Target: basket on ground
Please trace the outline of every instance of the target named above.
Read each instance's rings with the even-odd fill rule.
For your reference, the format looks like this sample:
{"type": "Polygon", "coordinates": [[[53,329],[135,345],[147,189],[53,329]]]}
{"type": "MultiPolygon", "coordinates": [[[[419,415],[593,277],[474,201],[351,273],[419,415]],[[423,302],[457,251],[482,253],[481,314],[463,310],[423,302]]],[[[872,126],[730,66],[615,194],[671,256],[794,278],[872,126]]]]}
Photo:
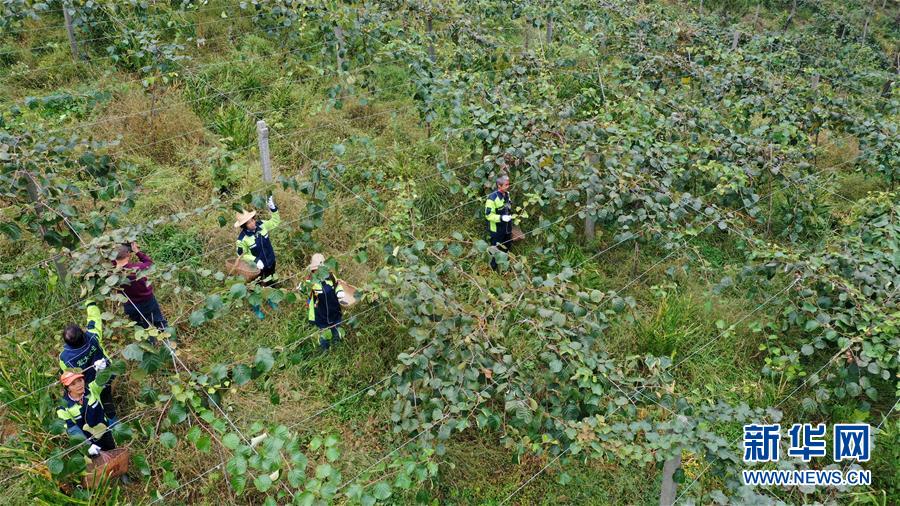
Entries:
{"type": "Polygon", "coordinates": [[[238,275],[244,278],[248,282],[254,280],[259,276],[261,271],[255,266],[248,263],[238,257],[226,262],[226,267],[228,275],[238,275]]]}
{"type": "Polygon", "coordinates": [[[128,470],[129,460],[129,451],[125,448],[118,448],[108,451],[101,451],[98,456],[94,457],[87,466],[83,481],[85,488],[93,488],[100,484],[105,477],[114,478],[126,474],[128,470]]]}

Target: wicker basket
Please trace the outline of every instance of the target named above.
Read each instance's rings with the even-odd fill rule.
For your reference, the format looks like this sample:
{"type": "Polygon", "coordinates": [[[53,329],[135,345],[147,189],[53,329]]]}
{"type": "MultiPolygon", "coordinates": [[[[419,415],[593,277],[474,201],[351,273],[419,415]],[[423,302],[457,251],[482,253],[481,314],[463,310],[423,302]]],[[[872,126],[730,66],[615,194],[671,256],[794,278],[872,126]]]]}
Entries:
{"type": "Polygon", "coordinates": [[[239,257],[226,262],[226,267],[228,275],[238,275],[244,278],[248,282],[254,280],[259,276],[261,271],[255,266],[244,261],[239,257]]]}
{"type": "Polygon", "coordinates": [[[93,488],[100,484],[105,477],[112,478],[120,476],[128,472],[129,460],[129,451],[125,448],[118,448],[110,451],[101,451],[97,457],[92,458],[91,462],[87,465],[86,474],[83,479],[84,486],[87,488],[93,488]]]}
{"type": "Polygon", "coordinates": [[[343,290],[345,297],[341,304],[343,306],[350,306],[354,305],[357,301],[356,292],[357,292],[357,288],[343,280],[339,279],[338,281],[339,285],[343,290]]]}

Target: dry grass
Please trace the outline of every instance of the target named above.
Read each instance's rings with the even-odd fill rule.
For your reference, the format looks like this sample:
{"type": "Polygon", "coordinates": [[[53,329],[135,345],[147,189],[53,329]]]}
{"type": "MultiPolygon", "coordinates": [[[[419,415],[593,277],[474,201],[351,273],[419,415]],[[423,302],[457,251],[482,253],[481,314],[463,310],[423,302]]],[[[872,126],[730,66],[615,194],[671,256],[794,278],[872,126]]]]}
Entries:
{"type": "Polygon", "coordinates": [[[180,153],[206,143],[206,135],[203,123],[181,98],[176,89],[159,92],[155,104],[150,96],[142,91],[132,91],[116,97],[106,109],[97,126],[97,132],[102,139],[120,139],[120,143],[116,151],[121,155],[135,154],[147,157],[159,163],[170,164],[178,162],[180,153]]]}

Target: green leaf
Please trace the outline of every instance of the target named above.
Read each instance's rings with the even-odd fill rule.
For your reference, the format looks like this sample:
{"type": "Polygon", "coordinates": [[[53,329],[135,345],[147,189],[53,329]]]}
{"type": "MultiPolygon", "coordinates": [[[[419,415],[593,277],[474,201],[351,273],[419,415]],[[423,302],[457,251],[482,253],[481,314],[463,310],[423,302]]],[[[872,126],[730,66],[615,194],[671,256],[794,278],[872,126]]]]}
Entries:
{"type": "Polygon", "coordinates": [[[241,495],[245,489],[246,485],[246,477],[242,475],[238,475],[236,476],[232,476],[231,481],[231,485],[237,495],[241,495]]]}
{"type": "Polygon", "coordinates": [[[252,377],[250,368],[245,365],[241,364],[235,367],[232,372],[232,378],[237,385],[241,386],[249,382],[252,377]]]}
{"type": "Polygon", "coordinates": [[[395,481],[394,486],[402,490],[409,490],[412,485],[412,481],[407,474],[400,474],[395,481]]]}
{"type": "Polygon", "coordinates": [[[144,354],[144,352],[137,343],[132,343],[125,347],[122,352],[123,356],[126,360],[138,361],[142,361],[144,354]]]}
{"type": "Polygon", "coordinates": [[[272,485],[272,481],[270,477],[265,474],[257,476],[254,480],[254,486],[261,492],[265,492],[269,490],[272,485]]]}
{"type": "Polygon", "coordinates": [[[550,362],[549,366],[551,372],[556,373],[560,372],[562,370],[563,366],[562,362],[557,359],[555,359],[550,362]]]}
{"type": "Polygon", "coordinates": [[[185,437],[190,443],[196,444],[196,443],[201,435],[201,431],[200,427],[195,425],[188,432],[185,437]]]}
{"type": "Polygon", "coordinates": [[[149,477],[151,474],[151,469],[144,455],[134,454],[132,457],[132,464],[133,468],[138,470],[141,475],[149,477]]]}
{"type": "Polygon", "coordinates": [[[375,498],[382,501],[387,499],[391,496],[392,492],[390,484],[382,481],[376,484],[373,489],[373,494],[375,498]]]}
{"type": "Polygon", "coordinates": [[[236,434],[231,432],[227,434],[222,438],[222,444],[227,448],[231,450],[236,450],[240,446],[241,442],[239,436],[236,434]]]}
{"type": "Polygon", "coordinates": [[[188,414],[187,410],[184,405],[179,402],[173,402],[170,406],[168,413],[168,417],[169,421],[173,424],[177,424],[181,423],[186,420],[188,414]]]}
{"type": "Polygon", "coordinates": [[[211,438],[209,434],[204,434],[196,441],[196,447],[199,452],[204,453],[209,453],[211,449],[211,438]]]}
{"type": "Polygon", "coordinates": [[[246,459],[241,455],[234,455],[226,464],[226,469],[229,474],[233,476],[238,476],[242,475],[246,473],[248,464],[246,459]]]}
{"type": "Polygon", "coordinates": [[[340,456],[340,451],[335,447],[330,447],[326,450],[325,455],[329,462],[333,462],[337,460],[340,456]]]}
{"type": "Polygon", "coordinates": [[[52,457],[47,463],[48,468],[52,475],[59,475],[64,469],[64,464],[62,460],[56,457],[52,457]]]}
{"type": "Polygon", "coordinates": [[[15,223],[11,222],[4,222],[0,224],[0,232],[8,236],[10,240],[14,241],[18,241],[21,236],[21,230],[15,223]]]}
{"type": "Polygon", "coordinates": [[[171,449],[175,447],[177,443],[177,437],[173,433],[169,432],[165,432],[159,435],[159,439],[160,443],[166,448],[171,449]]]}
{"type": "Polygon", "coordinates": [[[206,320],[205,314],[203,310],[197,310],[192,312],[189,318],[189,322],[191,326],[196,327],[202,325],[206,320]]]}
{"type": "Polygon", "coordinates": [[[288,482],[292,488],[300,488],[305,480],[305,474],[301,469],[293,468],[288,472],[287,477],[288,482]]]}
{"type": "Polygon", "coordinates": [[[272,369],[274,362],[274,358],[271,349],[263,347],[257,349],[256,355],[254,361],[254,367],[262,373],[267,372],[272,369]]]}
{"type": "Polygon", "coordinates": [[[315,476],[319,479],[325,479],[330,475],[332,471],[332,467],[328,464],[321,464],[316,467],[315,476]]]}
{"type": "Polygon", "coordinates": [[[222,308],[224,304],[220,295],[216,294],[212,294],[207,297],[204,304],[207,308],[211,310],[216,311],[222,308]]]}
{"type": "Polygon", "coordinates": [[[338,157],[343,156],[346,150],[346,147],[342,144],[338,143],[333,145],[333,151],[338,157]]]}
{"type": "Polygon", "coordinates": [[[245,297],[247,293],[247,288],[245,284],[241,283],[236,283],[231,286],[229,293],[233,298],[238,299],[245,297]]]}

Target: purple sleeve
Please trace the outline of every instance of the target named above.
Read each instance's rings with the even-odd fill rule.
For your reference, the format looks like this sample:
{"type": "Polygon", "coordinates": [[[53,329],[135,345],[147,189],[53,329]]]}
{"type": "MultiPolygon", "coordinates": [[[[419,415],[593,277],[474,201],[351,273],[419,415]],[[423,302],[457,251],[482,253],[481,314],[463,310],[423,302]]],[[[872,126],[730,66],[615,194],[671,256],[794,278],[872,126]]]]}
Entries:
{"type": "Polygon", "coordinates": [[[143,270],[149,268],[153,263],[152,259],[148,255],[141,251],[135,252],[140,261],[136,263],[133,263],[129,266],[137,270],[143,270]]]}

